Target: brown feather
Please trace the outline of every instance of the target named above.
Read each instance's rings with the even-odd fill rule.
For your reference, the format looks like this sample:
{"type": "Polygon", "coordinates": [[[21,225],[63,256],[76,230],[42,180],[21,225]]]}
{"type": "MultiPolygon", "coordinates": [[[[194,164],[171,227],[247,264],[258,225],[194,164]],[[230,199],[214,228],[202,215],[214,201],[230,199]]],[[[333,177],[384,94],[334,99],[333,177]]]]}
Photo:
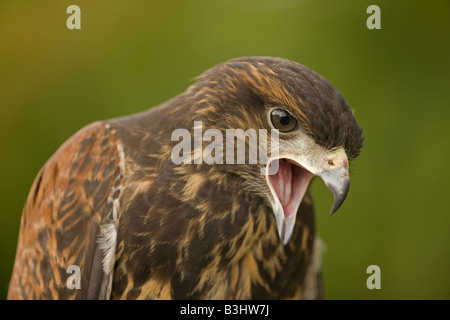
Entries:
{"type": "Polygon", "coordinates": [[[113,206],[108,200],[120,197],[113,191],[122,183],[123,171],[120,167],[120,159],[114,130],[109,129],[101,123],[95,123],[86,127],[66,142],[42,168],[32,187],[22,215],[21,227],[14,269],[8,295],[8,299],[62,299],[97,298],[104,275],[102,268],[103,253],[99,251],[97,243],[100,225],[112,219],[113,206]],[[81,290],[72,290],[67,288],[66,282],[71,274],[66,272],[69,265],[78,265],[81,271],[81,290]]]}

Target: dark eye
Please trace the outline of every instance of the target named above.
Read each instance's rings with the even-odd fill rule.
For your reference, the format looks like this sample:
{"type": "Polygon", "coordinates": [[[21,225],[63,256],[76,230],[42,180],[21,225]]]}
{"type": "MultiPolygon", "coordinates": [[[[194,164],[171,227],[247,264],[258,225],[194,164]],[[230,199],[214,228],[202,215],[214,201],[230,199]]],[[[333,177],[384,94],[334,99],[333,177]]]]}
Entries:
{"type": "Polygon", "coordinates": [[[282,109],[276,109],[271,112],[271,121],[273,126],[281,132],[289,132],[294,130],[297,126],[297,121],[291,114],[286,111],[282,109]]]}

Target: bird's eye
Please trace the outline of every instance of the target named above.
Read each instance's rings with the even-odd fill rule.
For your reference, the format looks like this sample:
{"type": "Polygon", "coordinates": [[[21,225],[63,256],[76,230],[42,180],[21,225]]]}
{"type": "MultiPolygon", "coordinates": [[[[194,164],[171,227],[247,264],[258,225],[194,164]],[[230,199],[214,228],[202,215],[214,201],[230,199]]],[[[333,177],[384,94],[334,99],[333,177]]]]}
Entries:
{"type": "Polygon", "coordinates": [[[297,121],[291,114],[286,111],[282,109],[276,109],[271,112],[271,121],[273,126],[281,132],[289,132],[294,130],[297,126],[297,121]]]}

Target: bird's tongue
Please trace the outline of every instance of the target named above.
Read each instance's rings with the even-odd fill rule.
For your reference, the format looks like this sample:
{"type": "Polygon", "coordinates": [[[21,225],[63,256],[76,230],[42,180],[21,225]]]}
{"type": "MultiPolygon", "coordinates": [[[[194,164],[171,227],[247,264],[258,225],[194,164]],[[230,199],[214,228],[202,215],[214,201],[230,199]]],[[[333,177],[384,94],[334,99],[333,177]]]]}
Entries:
{"type": "Polygon", "coordinates": [[[311,180],[314,175],[308,171],[300,167],[285,159],[279,159],[278,173],[269,176],[270,182],[281,204],[285,218],[295,215],[299,207],[303,197],[311,180]]]}
{"type": "Polygon", "coordinates": [[[284,159],[280,159],[279,164],[278,171],[275,175],[270,175],[270,181],[274,189],[283,208],[284,214],[286,218],[293,213],[292,198],[292,177],[293,171],[292,164],[284,159]]]}

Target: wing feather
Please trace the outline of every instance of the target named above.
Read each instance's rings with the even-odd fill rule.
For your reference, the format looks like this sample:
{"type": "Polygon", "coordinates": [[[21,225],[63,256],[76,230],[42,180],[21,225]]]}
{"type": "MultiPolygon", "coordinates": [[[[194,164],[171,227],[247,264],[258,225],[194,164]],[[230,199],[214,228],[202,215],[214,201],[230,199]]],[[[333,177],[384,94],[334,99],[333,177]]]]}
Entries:
{"type": "Polygon", "coordinates": [[[108,299],[110,294],[116,242],[114,237],[117,233],[117,213],[124,172],[124,158],[123,151],[114,129],[101,122],[96,122],[82,129],[60,147],[39,172],[32,186],[23,211],[14,268],[8,295],[8,299],[108,299]],[[79,266],[80,289],[69,289],[68,281],[75,281],[67,271],[70,265],[79,266]]]}

